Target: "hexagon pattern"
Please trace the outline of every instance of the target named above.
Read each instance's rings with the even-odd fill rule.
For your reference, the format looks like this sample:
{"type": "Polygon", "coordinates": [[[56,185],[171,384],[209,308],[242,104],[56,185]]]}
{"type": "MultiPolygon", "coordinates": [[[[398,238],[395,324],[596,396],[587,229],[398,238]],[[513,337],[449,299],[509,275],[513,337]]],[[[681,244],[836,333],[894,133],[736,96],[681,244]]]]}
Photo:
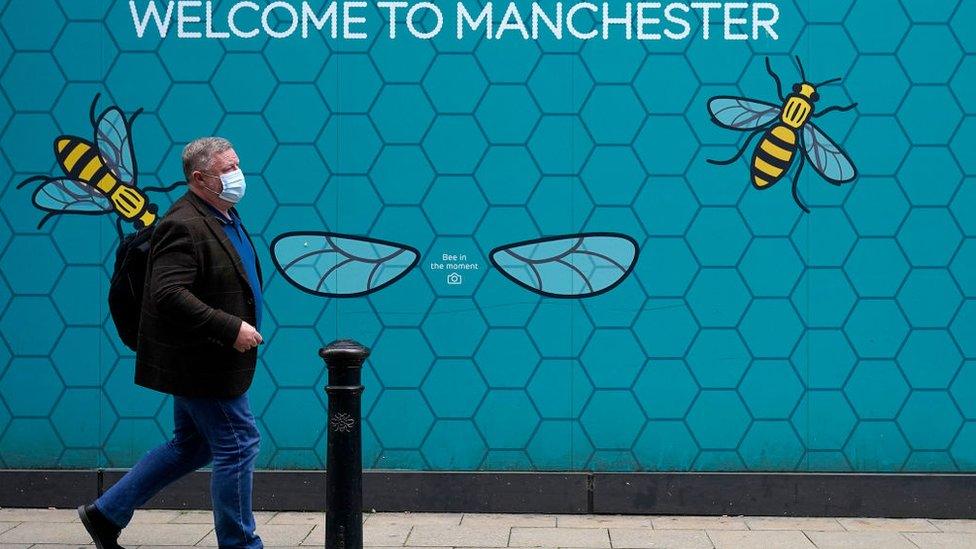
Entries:
{"type": "MultiPolygon", "coordinates": [[[[317,346],[336,337],[354,337],[375,348],[364,372],[365,466],[421,469],[899,471],[972,471],[976,464],[976,166],[976,51],[970,0],[927,3],[904,0],[780,0],[779,40],[729,42],[695,36],[684,42],[471,40],[388,38],[376,27],[373,40],[184,40],[135,37],[127,1],[6,0],[0,8],[0,467],[128,467],[171,428],[171,398],[134,385],[132,353],[117,341],[104,298],[117,240],[107,220],[59,218],[38,230],[39,214],[16,183],[33,174],[56,174],[50,143],[59,134],[91,135],[86,116],[94,92],[128,112],[145,108],[133,132],[144,186],[180,180],[179,153],[188,139],[215,131],[235,141],[251,184],[241,209],[251,234],[264,243],[285,230],[344,230],[410,244],[424,257],[416,272],[371,297],[332,303],[297,293],[274,273],[264,250],[267,343],[250,391],[253,411],[265,435],[258,467],[320,468],[326,403],[317,346]],[[789,182],[762,193],[749,187],[746,162],[716,168],[705,159],[731,156],[740,135],[716,127],[704,113],[707,98],[730,93],[775,101],[775,91],[762,63],[767,53],[788,86],[798,77],[788,54],[800,54],[812,79],[845,78],[840,86],[823,87],[823,105],[859,102],[850,113],[832,113],[816,122],[851,154],[862,175],[853,185],[828,186],[808,168],[798,186],[814,210],[803,216],[789,197],[789,182]],[[634,276],[606,295],[580,303],[530,295],[493,272],[486,255],[493,247],[546,235],[586,230],[626,232],[642,245],[634,276]],[[481,268],[457,288],[427,263],[460,251],[481,268]]],[[[157,197],[163,209],[178,195],[157,197]]]]}

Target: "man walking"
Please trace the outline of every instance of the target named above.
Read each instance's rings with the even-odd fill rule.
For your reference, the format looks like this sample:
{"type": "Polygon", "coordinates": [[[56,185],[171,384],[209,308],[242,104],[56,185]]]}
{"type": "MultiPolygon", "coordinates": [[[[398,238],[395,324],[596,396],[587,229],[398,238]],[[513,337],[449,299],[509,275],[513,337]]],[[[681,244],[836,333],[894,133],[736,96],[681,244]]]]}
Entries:
{"type": "Polygon", "coordinates": [[[155,228],[151,239],[136,355],[135,384],[174,395],[174,438],[148,452],[129,472],[92,503],[81,505],[77,511],[98,549],[117,549],[117,538],[138,508],[169,483],[213,461],[211,489],[216,536],[220,548],[261,549],[264,543],[256,533],[251,504],[252,472],[261,439],[245,393],[252,382],[261,335],[258,331],[262,314],[262,274],[255,248],[234,207],[242,199],[246,187],[237,156],[229,140],[211,136],[188,143],[182,154],[183,170],[190,189],[176,201],[155,228]]]}

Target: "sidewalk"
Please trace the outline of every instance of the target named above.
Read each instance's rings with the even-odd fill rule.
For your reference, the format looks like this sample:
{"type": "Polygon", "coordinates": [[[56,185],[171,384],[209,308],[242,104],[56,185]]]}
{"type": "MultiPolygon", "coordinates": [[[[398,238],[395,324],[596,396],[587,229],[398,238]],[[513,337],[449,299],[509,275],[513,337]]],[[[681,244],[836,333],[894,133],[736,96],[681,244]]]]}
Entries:
{"type": "MultiPolygon", "coordinates": [[[[752,517],[687,517],[443,514],[375,513],[365,516],[365,545],[372,547],[533,547],[562,548],[714,548],[725,549],[806,548],[881,549],[976,548],[976,520],[780,518],[752,517]]],[[[0,509],[0,549],[50,549],[74,547],[91,543],[74,509],[0,509]]],[[[120,538],[120,544],[128,548],[217,547],[210,511],[137,510],[133,519],[120,538]]],[[[258,532],[268,547],[324,547],[324,513],[257,512],[258,532]]]]}

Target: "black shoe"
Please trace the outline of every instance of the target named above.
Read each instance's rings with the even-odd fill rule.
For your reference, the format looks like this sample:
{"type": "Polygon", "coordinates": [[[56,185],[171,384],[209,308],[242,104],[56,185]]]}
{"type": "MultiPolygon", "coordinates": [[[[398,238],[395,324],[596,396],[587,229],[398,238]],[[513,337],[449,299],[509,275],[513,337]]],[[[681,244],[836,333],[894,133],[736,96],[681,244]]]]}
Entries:
{"type": "Polygon", "coordinates": [[[78,513],[84,526],[92,538],[97,549],[124,549],[116,542],[122,530],[105,517],[94,504],[83,504],[78,507],[78,513]]]}

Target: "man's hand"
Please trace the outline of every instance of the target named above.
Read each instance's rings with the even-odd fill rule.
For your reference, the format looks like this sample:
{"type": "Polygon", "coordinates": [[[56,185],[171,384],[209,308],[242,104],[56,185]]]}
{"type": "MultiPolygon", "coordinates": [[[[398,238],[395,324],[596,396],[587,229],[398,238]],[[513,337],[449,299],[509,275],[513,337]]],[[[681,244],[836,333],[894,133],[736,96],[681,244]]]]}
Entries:
{"type": "Polygon", "coordinates": [[[263,339],[259,332],[251,325],[245,321],[242,321],[238,335],[234,344],[234,348],[240,352],[246,352],[263,342],[263,339]]]}

